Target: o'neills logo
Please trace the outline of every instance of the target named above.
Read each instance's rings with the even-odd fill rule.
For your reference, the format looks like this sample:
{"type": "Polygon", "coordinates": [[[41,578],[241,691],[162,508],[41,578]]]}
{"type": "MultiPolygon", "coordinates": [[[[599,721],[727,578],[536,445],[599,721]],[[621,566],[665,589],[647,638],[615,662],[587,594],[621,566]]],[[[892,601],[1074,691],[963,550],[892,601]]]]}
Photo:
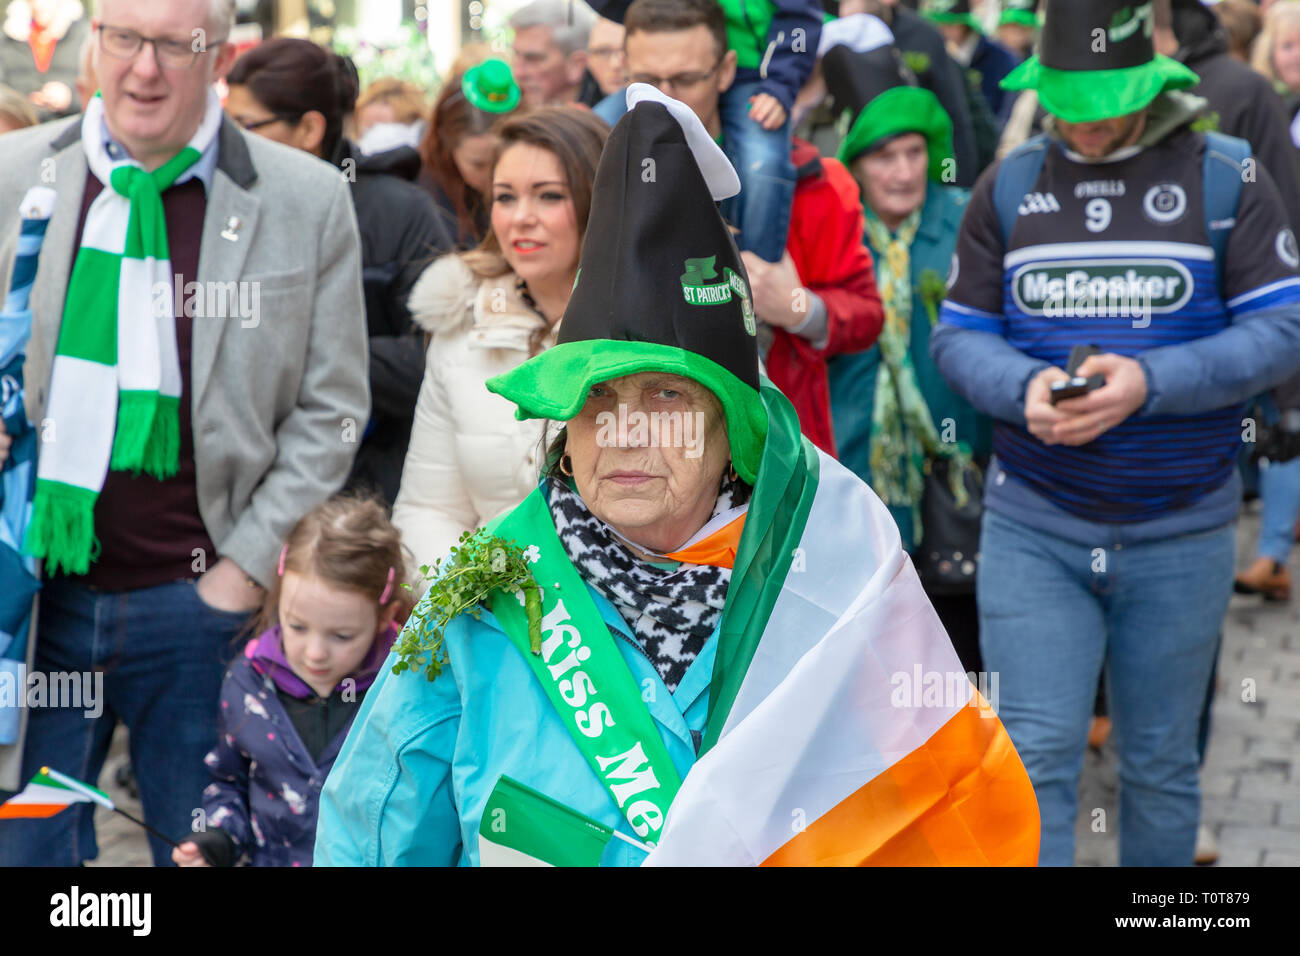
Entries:
{"type": "MultiPolygon", "coordinates": [[[[553,609],[543,617],[541,654],[560,697],[572,710],[570,717],[582,735],[599,743],[607,730],[617,725],[609,705],[600,699],[602,693],[582,664],[592,656],[592,649],[585,646],[578,628],[570,623],[571,616],[560,599],[553,609]]],[[[602,782],[610,792],[636,834],[652,847],[655,841],[647,838],[653,834],[656,838],[665,823],[668,802],[640,741],[622,752],[595,758],[602,782]]]]}
{"type": "Polygon", "coordinates": [[[1188,302],[1195,287],[1187,267],[1173,259],[1109,259],[1030,263],[1018,268],[1012,275],[1012,294],[1016,305],[1025,314],[1037,316],[1134,317],[1177,311],[1188,302]]]}

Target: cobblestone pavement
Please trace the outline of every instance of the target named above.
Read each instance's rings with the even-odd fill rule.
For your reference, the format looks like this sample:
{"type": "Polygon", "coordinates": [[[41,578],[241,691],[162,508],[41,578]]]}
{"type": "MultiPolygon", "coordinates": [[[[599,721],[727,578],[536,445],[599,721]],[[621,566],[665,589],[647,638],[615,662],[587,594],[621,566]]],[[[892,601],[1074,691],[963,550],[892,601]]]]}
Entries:
{"type": "MultiPolygon", "coordinates": [[[[1300,596],[1293,603],[1263,603],[1260,598],[1234,596],[1225,622],[1210,745],[1202,775],[1203,821],[1215,832],[1220,848],[1219,866],[1300,866],[1300,596]],[[1242,701],[1252,686],[1255,701],[1242,701]]],[[[1117,779],[1113,744],[1108,743],[1100,753],[1087,751],[1080,793],[1076,864],[1091,866],[1117,866],[1117,779]],[[1092,832],[1093,809],[1106,809],[1106,831],[1092,832]]],[[[90,865],[143,866],[151,862],[143,830],[118,815],[100,809],[97,816],[100,857],[90,865]]],[[[130,813],[140,816],[140,806],[114,783],[114,771],[126,758],[126,735],[120,726],[99,785],[130,813]]],[[[1258,531],[1257,509],[1253,508],[1242,516],[1238,529],[1239,568],[1252,558],[1258,531]]],[[[1291,572],[1300,580],[1300,550],[1292,557],[1291,572]]]]}

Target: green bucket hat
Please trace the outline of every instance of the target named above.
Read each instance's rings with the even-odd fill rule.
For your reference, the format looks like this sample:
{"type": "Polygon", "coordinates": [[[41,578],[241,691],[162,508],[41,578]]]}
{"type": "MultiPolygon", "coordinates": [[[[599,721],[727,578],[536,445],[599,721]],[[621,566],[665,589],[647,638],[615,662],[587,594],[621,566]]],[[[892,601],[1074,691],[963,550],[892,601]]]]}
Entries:
{"type": "Polygon", "coordinates": [[[970,0],[926,0],[922,5],[921,12],[924,17],[935,23],[952,23],[964,25],[978,33],[983,33],[982,25],[974,14],[971,8],[970,0]]]}
{"type": "Polygon", "coordinates": [[[827,51],[822,60],[823,74],[837,111],[848,110],[855,117],[835,157],[846,166],[863,153],[872,151],[879,144],[902,133],[917,132],[926,138],[929,156],[929,179],[941,183],[946,161],[953,157],[952,120],[933,93],[917,85],[915,77],[904,64],[896,48],[891,45],[862,52],[841,45],[827,51]]]}
{"type": "Polygon", "coordinates": [[[462,92],[471,105],[480,110],[490,113],[508,113],[520,105],[521,91],[507,63],[500,59],[490,58],[465,72],[461,85],[462,92]]]}
{"type": "Polygon", "coordinates": [[[1079,123],[1115,118],[1143,109],[1162,92],[1196,86],[1200,78],[1191,69],[1167,57],[1155,53],[1152,38],[1154,23],[1152,1],[1136,4],[1129,0],[1047,0],[1037,52],[1007,75],[999,84],[1005,90],[1035,90],[1045,111],[1068,122],[1079,123]]]}
{"type": "Polygon", "coordinates": [[[1005,0],[999,17],[998,26],[1016,24],[1031,28],[1038,27],[1037,6],[1039,0],[1005,0]]]}
{"type": "Polygon", "coordinates": [[[575,285],[560,324],[556,345],[508,372],[488,380],[487,389],[517,404],[516,418],[572,419],[582,408],[593,384],[640,372],[659,371],[688,378],[708,388],[720,402],[726,421],[733,468],[744,481],[755,484],[769,420],[760,396],[756,327],[749,284],[740,254],[714,202],[739,191],[738,176],[691,109],[642,83],[628,88],[629,109],[609,135],[595,176],[589,218],[575,285]]]}

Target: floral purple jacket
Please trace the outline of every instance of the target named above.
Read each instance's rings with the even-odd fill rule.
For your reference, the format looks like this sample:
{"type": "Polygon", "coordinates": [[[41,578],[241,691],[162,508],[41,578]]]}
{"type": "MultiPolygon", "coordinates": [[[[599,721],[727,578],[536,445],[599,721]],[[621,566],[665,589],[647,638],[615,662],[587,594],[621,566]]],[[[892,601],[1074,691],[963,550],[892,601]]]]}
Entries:
{"type": "MultiPolygon", "coordinates": [[[[204,760],[214,780],[203,792],[206,826],[224,831],[253,866],[308,866],[312,864],[319,794],[352,723],[344,727],[321,753],[319,763],[313,760],[276,693],[277,689],[303,700],[315,694],[291,669],[283,653],[279,627],[273,627],[251,641],[227,671],[221,691],[218,742],[204,760]]],[[[342,681],[334,692],[355,692],[359,699],[373,682],[400,630],[395,623],[376,643],[353,676],[354,688],[342,681]]]]}

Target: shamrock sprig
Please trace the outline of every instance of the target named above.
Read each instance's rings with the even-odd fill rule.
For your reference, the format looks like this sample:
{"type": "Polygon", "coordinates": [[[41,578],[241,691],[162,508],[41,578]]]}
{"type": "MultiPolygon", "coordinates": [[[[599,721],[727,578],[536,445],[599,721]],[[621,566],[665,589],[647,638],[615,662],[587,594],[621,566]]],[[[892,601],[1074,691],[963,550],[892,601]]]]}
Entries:
{"type": "Polygon", "coordinates": [[[923,304],[927,311],[932,326],[937,323],[939,306],[947,296],[947,283],[945,279],[937,270],[928,267],[923,269],[920,277],[919,288],[923,304]]]}
{"type": "Polygon", "coordinates": [[[482,605],[495,590],[521,595],[528,621],[531,650],[540,654],[542,606],[540,589],[528,566],[535,557],[535,547],[526,552],[512,541],[507,542],[483,529],[473,532],[464,532],[445,558],[420,568],[421,581],[431,579],[429,590],[413,611],[395,647],[399,658],[392,671],[396,674],[422,667],[428,680],[434,681],[442,671],[446,658],[443,646],[445,628],[449,622],[465,612],[480,620],[482,605]]]}

